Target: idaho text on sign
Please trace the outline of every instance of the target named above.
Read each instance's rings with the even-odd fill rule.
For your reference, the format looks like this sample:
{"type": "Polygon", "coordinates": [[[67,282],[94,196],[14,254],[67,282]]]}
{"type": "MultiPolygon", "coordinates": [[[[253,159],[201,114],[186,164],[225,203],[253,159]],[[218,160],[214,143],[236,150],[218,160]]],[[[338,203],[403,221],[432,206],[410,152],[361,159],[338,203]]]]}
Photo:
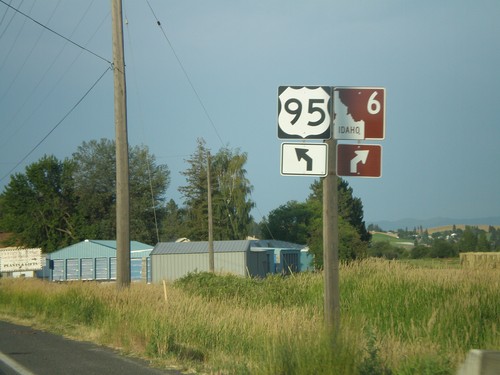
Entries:
{"type": "Polygon", "coordinates": [[[361,140],[365,139],[378,140],[384,139],[385,135],[385,88],[371,88],[349,87],[339,88],[335,87],[333,92],[334,100],[334,138],[340,140],[361,140]]]}

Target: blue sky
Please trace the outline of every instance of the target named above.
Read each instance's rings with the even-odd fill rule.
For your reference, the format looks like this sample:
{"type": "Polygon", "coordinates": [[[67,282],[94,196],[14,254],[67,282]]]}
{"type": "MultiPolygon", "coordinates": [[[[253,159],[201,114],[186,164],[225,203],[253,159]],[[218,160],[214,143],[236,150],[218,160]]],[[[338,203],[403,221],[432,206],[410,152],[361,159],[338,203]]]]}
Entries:
{"type": "MultiPolygon", "coordinates": [[[[254,187],[252,198],[257,206],[253,213],[256,220],[290,200],[305,201],[315,177],[280,176],[280,141],[277,137],[277,91],[279,86],[374,86],[386,88],[386,139],[375,143],[383,146],[382,179],[346,178],[357,196],[363,200],[366,221],[443,217],[468,218],[500,216],[500,3],[496,0],[461,1],[332,0],[288,1],[204,1],[124,0],[123,5],[127,22],[124,30],[127,71],[129,144],[146,144],[160,163],[168,164],[172,180],[166,196],[182,203],[177,187],[186,184],[181,172],[187,168],[185,161],[195,150],[197,138],[204,138],[214,153],[224,144],[248,154],[247,175],[254,187]],[[151,12],[160,20],[165,36],[151,12]]],[[[109,67],[105,60],[112,60],[110,1],[3,0],[0,4],[0,176],[4,177],[51,131],[109,67]],[[8,8],[6,2],[34,19],[105,59],[104,60],[70,43],[8,8]]],[[[13,172],[24,172],[24,168],[48,153],[62,159],[70,156],[83,141],[114,137],[112,74],[109,70],[79,105],[13,172]]],[[[8,175],[0,183],[0,190],[9,180],[8,175]]]]}

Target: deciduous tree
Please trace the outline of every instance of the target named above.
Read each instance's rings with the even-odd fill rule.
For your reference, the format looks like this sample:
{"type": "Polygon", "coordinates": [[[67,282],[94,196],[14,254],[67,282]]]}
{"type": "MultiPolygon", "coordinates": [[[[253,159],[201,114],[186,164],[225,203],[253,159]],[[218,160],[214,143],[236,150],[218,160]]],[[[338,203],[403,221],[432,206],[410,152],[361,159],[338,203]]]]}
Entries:
{"type": "MultiPolygon", "coordinates": [[[[112,239],[116,238],[116,187],[115,142],[107,139],[101,139],[100,141],[92,140],[81,144],[73,155],[75,166],[74,178],[75,184],[75,192],[78,198],[79,234],[81,238],[112,239]]],[[[157,164],[154,155],[149,154],[149,149],[145,146],[135,146],[129,148],[130,234],[130,238],[134,240],[152,244],[158,242],[157,230],[164,215],[164,207],[165,193],[170,181],[170,171],[166,165],[157,164]]]]}
{"type": "Polygon", "coordinates": [[[73,189],[72,173],[74,165],[70,160],[59,161],[53,156],[45,156],[38,161],[26,167],[25,173],[18,173],[12,176],[9,183],[0,197],[0,226],[3,230],[12,232],[11,242],[28,247],[41,247],[43,251],[49,252],[72,243],[77,236],[74,213],[76,208],[76,202],[73,189]]]}
{"type": "MultiPolygon", "coordinates": [[[[249,196],[253,188],[246,176],[245,166],[247,159],[247,154],[224,147],[211,158],[211,181],[214,239],[223,240],[244,239],[248,234],[252,219],[250,212],[254,205],[249,196]]],[[[203,139],[198,139],[196,151],[186,160],[189,166],[182,174],[186,177],[187,184],[178,188],[183,196],[186,211],[187,231],[186,236],[192,240],[206,240],[208,236],[208,204],[207,157],[209,151],[203,139]]]]}

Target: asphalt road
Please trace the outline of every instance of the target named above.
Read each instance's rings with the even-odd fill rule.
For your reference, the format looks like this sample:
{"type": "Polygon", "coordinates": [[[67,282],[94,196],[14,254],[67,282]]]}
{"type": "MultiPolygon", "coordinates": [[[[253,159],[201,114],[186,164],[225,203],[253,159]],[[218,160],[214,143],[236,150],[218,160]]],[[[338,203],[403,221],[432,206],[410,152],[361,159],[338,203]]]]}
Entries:
{"type": "Polygon", "coordinates": [[[162,371],[148,367],[147,362],[125,357],[110,349],[85,342],[73,341],[56,335],[26,327],[0,321],[0,375],[64,375],[68,374],[103,375],[156,375],[160,374],[181,375],[177,370],[162,371]]]}

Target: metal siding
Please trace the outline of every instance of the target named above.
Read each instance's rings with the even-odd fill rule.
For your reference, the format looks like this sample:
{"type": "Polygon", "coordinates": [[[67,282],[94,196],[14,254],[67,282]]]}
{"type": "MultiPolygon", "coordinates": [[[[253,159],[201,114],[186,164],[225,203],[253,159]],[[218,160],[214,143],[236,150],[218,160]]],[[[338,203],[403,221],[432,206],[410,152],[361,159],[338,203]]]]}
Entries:
{"type": "Polygon", "coordinates": [[[81,261],[81,279],[84,280],[92,280],[95,278],[94,271],[94,258],[83,258],[79,261],[81,261]]]}
{"type": "Polygon", "coordinates": [[[147,282],[150,283],[152,282],[152,262],[151,257],[148,257],[147,260],[147,282]]]}
{"type": "MultiPolygon", "coordinates": [[[[167,255],[155,255],[153,259],[153,274],[154,282],[160,282],[163,280],[173,281],[185,275],[189,272],[193,272],[197,268],[199,272],[205,269],[198,267],[200,266],[198,258],[199,258],[201,254],[169,254],[167,255]]],[[[208,255],[207,253],[206,267],[208,271],[208,255]]]]}
{"type": "Polygon", "coordinates": [[[256,276],[260,277],[264,277],[268,274],[273,272],[272,267],[274,264],[274,250],[268,250],[266,251],[252,251],[248,253],[248,269],[252,277],[256,276]]]}
{"type": "Polygon", "coordinates": [[[109,263],[108,258],[96,258],[95,260],[96,270],[96,274],[95,276],[97,280],[105,280],[109,279],[109,263]]]}
{"type": "MultiPolygon", "coordinates": [[[[195,254],[171,254],[153,255],[151,263],[152,265],[152,282],[157,283],[166,280],[172,281],[187,275],[190,272],[208,272],[208,253],[200,254],[195,254]]],[[[232,253],[214,253],[215,272],[229,273],[246,276],[245,257],[245,252],[236,252],[232,253]]]]}
{"type": "Polygon", "coordinates": [[[142,262],[142,258],[134,258],[130,260],[131,274],[131,280],[141,280],[142,262]]]}
{"type": "Polygon", "coordinates": [[[116,257],[109,259],[110,279],[115,280],[116,280],[116,257]]]}
{"type": "Polygon", "coordinates": [[[300,267],[300,262],[299,258],[300,254],[299,252],[291,252],[286,251],[288,252],[282,252],[281,257],[282,268],[281,269],[282,274],[286,274],[295,273],[299,271],[300,267]]]}
{"type": "Polygon", "coordinates": [[[67,259],[66,262],[66,279],[69,280],[78,280],[80,276],[79,270],[80,271],[79,263],[79,259],[67,259]]]}
{"type": "Polygon", "coordinates": [[[64,281],[65,279],[65,261],[61,259],[57,259],[53,261],[52,280],[55,281],[64,281]]]}
{"type": "Polygon", "coordinates": [[[308,252],[301,251],[300,256],[300,272],[303,272],[310,271],[314,270],[313,261],[313,255],[308,252]]]}
{"type": "Polygon", "coordinates": [[[245,276],[246,275],[245,252],[228,252],[226,253],[215,253],[214,255],[215,271],[222,273],[230,273],[238,275],[245,276]]]}

